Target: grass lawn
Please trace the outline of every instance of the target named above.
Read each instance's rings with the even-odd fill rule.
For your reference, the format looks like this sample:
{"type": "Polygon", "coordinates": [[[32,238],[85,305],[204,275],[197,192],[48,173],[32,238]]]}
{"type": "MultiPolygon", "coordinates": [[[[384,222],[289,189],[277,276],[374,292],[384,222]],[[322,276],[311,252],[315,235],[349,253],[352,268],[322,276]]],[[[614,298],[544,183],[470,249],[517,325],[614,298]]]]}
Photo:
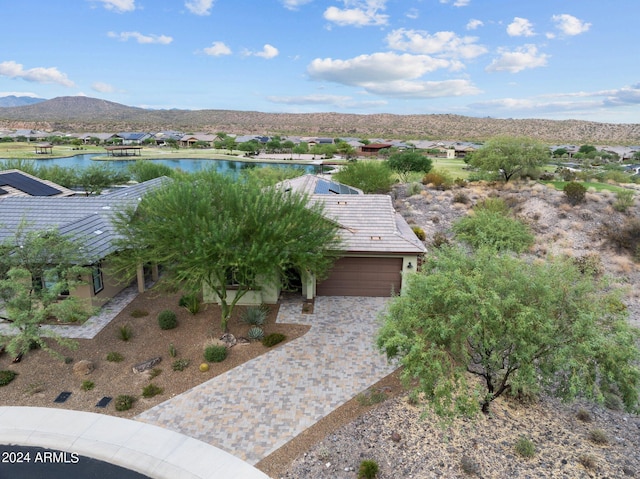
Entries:
{"type": "Polygon", "coordinates": [[[447,172],[453,179],[457,178],[461,178],[465,179],[468,178],[470,171],[465,169],[467,166],[462,159],[433,158],[432,159],[432,169],[437,170],[443,170],[447,172]]]}
{"type": "MultiPolygon", "coordinates": [[[[626,191],[627,189],[619,186],[605,183],[591,182],[579,182],[588,190],[592,188],[598,192],[603,191],[610,191],[614,193],[622,191],[626,191]]],[[[569,182],[563,181],[540,181],[540,183],[547,185],[551,185],[559,190],[563,190],[565,185],[569,182]]]]}

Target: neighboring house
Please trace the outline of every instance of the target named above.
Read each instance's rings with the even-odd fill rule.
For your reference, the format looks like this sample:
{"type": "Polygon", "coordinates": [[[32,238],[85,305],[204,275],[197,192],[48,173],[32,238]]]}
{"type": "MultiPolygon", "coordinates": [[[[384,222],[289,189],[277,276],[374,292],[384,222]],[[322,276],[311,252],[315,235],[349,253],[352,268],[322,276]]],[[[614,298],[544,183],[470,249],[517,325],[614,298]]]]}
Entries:
{"type": "Polygon", "coordinates": [[[116,137],[122,139],[122,145],[140,145],[146,140],[152,137],[152,135],[148,133],[138,132],[121,132],[116,134],[116,137]]]}
{"type": "MultiPolygon", "coordinates": [[[[281,182],[278,187],[308,195],[311,204],[323,202],[326,217],[339,225],[339,233],[343,246],[340,257],[335,263],[326,279],[319,281],[312,275],[304,271],[291,272],[299,276],[302,295],[308,299],[318,296],[374,296],[387,297],[401,292],[404,275],[416,271],[419,259],[427,250],[401,215],[394,210],[390,195],[364,195],[361,190],[313,175],[305,175],[294,179],[281,182]]],[[[238,304],[245,305],[277,302],[280,292],[280,279],[265,280],[262,290],[247,292],[238,304]]],[[[218,301],[215,295],[205,293],[205,301],[212,302],[218,301]]],[[[231,287],[229,293],[234,294],[231,287]]]]}
{"type": "Polygon", "coordinates": [[[369,143],[371,144],[360,146],[360,153],[364,156],[375,156],[379,155],[382,150],[387,150],[394,145],[391,143],[369,143]]]}
{"type": "MultiPolygon", "coordinates": [[[[137,203],[146,192],[160,185],[167,178],[158,178],[133,186],[114,190],[107,194],[89,197],[39,194],[32,190],[30,195],[0,195],[0,243],[12,238],[23,223],[29,231],[38,231],[56,229],[63,235],[67,235],[79,243],[92,273],[86,284],[79,287],[72,295],[90,300],[92,305],[99,306],[129,285],[119,281],[108,274],[109,258],[116,250],[114,242],[118,237],[112,222],[114,213],[118,210],[137,203]]],[[[141,266],[138,272],[138,289],[144,292],[144,271],[141,266]]],[[[51,183],[39,180],[42,192],[46,193],[47,188],[53,188],[51,183]]],[[[158,273],[154,266],[148,272],[155,277],[158,273]]],[[[64,190],[62,187],[55,185],[56,189],[64,190]]]]}
{"type": "Polygon", "coordinates": [[[216,135],[198,134],[194,134],[192,135],[185,135],[181,137],[180,142],[180,146],[185,147],[193,147],[196,143],[201,142],[207,143],[209,147],[213,147],[215,141],[219,141],[220,137],[216,135]]]}
{"type": "MultiPolygon", "coordinates": [[[[31,175],[16,169],[0,171],[0,200],[11,197],[61,197],[74,196],[76,192],[47,180],[43,180],[31,175]]],[[[0,215],[0,228],[2,227],[3,219],[0,215]]]]}

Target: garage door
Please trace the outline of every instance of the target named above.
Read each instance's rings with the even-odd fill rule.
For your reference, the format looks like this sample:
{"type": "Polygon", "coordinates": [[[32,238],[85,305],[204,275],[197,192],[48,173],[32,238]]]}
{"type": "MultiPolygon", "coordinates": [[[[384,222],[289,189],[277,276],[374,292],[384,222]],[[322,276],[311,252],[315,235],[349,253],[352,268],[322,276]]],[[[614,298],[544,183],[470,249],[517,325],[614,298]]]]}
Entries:
{"type": "Polygon", "coordinates": [[[402,258],[355,258],[345,257],[336,261],[328,278],[317,285],[317,296],[379,296],[386,297],[391,295],[392,291],[396,293],[400,292],[401,280],[402,258]]]}

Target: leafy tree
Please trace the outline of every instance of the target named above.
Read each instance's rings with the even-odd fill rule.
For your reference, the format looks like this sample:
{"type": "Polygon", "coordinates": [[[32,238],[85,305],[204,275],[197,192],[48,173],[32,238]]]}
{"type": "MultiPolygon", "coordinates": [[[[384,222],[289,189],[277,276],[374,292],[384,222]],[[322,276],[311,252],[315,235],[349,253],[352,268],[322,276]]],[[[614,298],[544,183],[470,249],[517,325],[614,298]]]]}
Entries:
{"type": "Polygon", "coordinates": [[[565,157],[563,156],[568,155],[568,151],[566,148],[562,147],[555,149],[552,153],[553,157],[560,158],[565,157]]]}
{"type": "Polygon", "coordinates": [[[240,143],[236,148],[241,151],[248,152],[246,153],[256,154],[260,151],[261,147],[259,142],[256,140],[248,140],[250,141],[240,143]]]}
{"type": "Polygon", "coordinates": [[[394,181],[390,170],[386,162],[376,160],[362,161],[351,162],[332,175],[337,181],[360,189],[366,193],[384,193],[389,192],[394,181]]]}
{"type": "Polygon", "coordinates": [[[606,392],[617,391],[629,411],[637,406],[640,387],[639,351],[636,344],[639,334],[627,321],[626,310],[617,292],[610,289],[598,278],[580,273],[571,261],[558,259],[541,264],[485,249],[471,255],[457,248],[443,247],[433,252],[420,273],[409,276],[402,294],[391,301],[376,343],[389,358],[398,358],[403,368],[403,381],[425,395],[434,412],[445,417],[476,414],[480,410],[488,412],[491,402],[505,393],[537,394],[545,392],[567,399],[582,397],[603,401],[606,392]]]}
{"type": "Polygon", "coordinates": [[[244,169],[241,174],[243,179],[254,183],[262,187],[272,186],[282,181],[304,175],[306,171],[301,167],[291,167],[269,166],[256,168],[244,169]]]}
{"type": "Polygon", "coordinates": [[[458,239],[467,243],[477,249],[483,247],[492,249],[496,251],[506,251],[523,252],[534,243],[534,238],[528,226],[517,219],[509,217],[506,213],[486,208],[473,209],[473,213],[460,219],[452,225],[458,239]]]}
{"type": "Polygon", "coordinates": [[[470,155],[469,164],[474,167],[486,172],[499,172],[506,183],[515,175],[527,170],[543,166],[549,158],[549,149],[539,141],[523,137],[495,137],[487,142],[484,146],[470,155]]]}
{"type": "Polygon", "coordinates": [[[341,141],[336,144],[336,152],[342,156],[346,159],[349,160],[353,159],[356,155],[356,149],[348,143],[344,141],[341,141]]]}
{"type": "Polygon", "coordinates": [[[406,182],[408,177],[409,173],[414,172],[428,173],[432,167],[432,160],[429,158],[415,151],[405,151],[390,155],[387,161],[388,166],[399,175],[402,182],[406,182]]]}
{"type": "Polygon", "coordinates": [[[586,144],[580,146],[578,152],[586,155],[597,152],[597,148],[595,146],[586,144]]]}
{"type": "Polygon", "coordinates": [[[138,264],[153,262],[163,265],[169,281],[194,292],[201,290],[203,286],[210,288],[218,297],[221,305],[222,329],[226,331],[228,321],[237,302],[250,290],[259,289],[264,278],[284,277],[284,272],[290,268],[307,271],[321,277],[327,272],[335,258],[337,247],[337,226],[324,218],[321,203],[309,204],[306,197],[272,188],[262,188],[250,181],[236,181],[211,171],[206,171],[184,178],[176,179],[164,187],[146,195],[135,210],[124,211],[116,220],[117,228],[122,235],[119,270],[132,269],[138,264]],[[228,284],[233,284],[233,296],[227,293],[228,284]]]}
{"type": "Polygon", "coordinates": [[[91,165],[88,167],[83,169],[78,176],[78,184],[84,189],[86,196],[97,195],[110,186],[128,181],[129,177],[126,173],[117,171],[101,165],[91,165]]]}
{"type": "Polygon", "coordinates": [[[176,171],[174,169],[166,165],[152,161],[146,160],[138,160],[127,167],[128,172],[132,179],[138,182],[142,182],[163,176],[172,177],[176,171]]]}
{"type": "MultiPolygon", "coordinates": [[[[4,345],[11,354],[15,356],[26,353],[35,345],[57,355],[47,344],[40,328],[41,324],[52,316],[58,316],[63,313],[75,315],[75,319],[85,319],[91,314],[91,309],[79,299],[72,296],[60,302],[59,297],[62,293],[72,290],[83,283],[78,278],[87,273],[87,269],[81,266],[84,262],[79,254],[80,248],[75,242],[55,231],[28,231],[24,223],[19,228],[14,238],[6,241],[0,245],[0,299],[3,303],[13,333],[0,338],[0,345],[4,345]]],[[[51,337],[61,345],[70,348],[76,346],[73,342],[47,332],[47,337],[51,337]]]]}
{"type": "Polygon", "coordinates": [[[308,153],[309,152],[309,148],[308,143],[304,142],[300,142],[300,143],[294,146],[292,150],[292,152],[298,155],[298,159],[300,157],[299,155],[308,153]]]}

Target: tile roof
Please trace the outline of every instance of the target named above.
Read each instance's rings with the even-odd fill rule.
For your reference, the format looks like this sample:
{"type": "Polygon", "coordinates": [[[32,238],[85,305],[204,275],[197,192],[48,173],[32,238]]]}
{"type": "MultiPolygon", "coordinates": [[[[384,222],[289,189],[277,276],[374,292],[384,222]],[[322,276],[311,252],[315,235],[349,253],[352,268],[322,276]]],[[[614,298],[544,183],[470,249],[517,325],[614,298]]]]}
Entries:
{"type": "Polygon", "coordinates": [[[391,197],[387,195],[379,195],[368,194],[364,195],[310,195],[310,202],[323,202],[326,217],[333,220],[341,226],[340,235],[344,243],[345,252],[353,253],[365,253],[418,254],[425,252],[426,248],[413,232],[402,216],[393,209],[391,197]]]}
{"type": "Polygon", "coordinates": [[[13,237],[19,225],[25,221],[27,229],[32,231],[56,229],[82,243],[85,254],[90,262],[102,259],[114,251],[114,241],[118,236],[112,223],[115,212],[137,203],[145,192],[160,185],[167,178],[157,178],[134,186],[115,190],[107,194],[91,197],[11,197],[0,200],[0,242],[13,237]]]}

